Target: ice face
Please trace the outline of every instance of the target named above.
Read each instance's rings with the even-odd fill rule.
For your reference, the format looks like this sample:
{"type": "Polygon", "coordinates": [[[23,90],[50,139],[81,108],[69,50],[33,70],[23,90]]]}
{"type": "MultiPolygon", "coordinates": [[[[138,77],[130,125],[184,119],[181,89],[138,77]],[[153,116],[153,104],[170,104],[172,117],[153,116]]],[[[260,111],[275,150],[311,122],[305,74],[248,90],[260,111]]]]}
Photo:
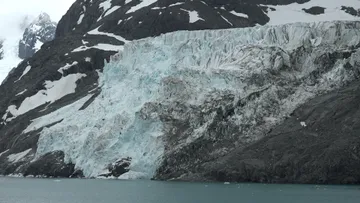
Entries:
{"type": "Polygon", "coordinates": [[[299,23],[273,27],[269,26],[241,29],[202,31],[182,31],[128,43],[121,52],[104,67],[103,73],[99,73],[100,94],[85,110],[77,110],[89,99],[90,95],[73,104],[33,121],[26,131],[35,130],[47,124],[62,120],[62,122],[43,130],[39,139],[36,158],[52,151],[59,150],[65,151],[65,161],[74,163],[77,168],[82,169],[86,177],[95,177],[105,172],[107,165],[125,157],[132,157],[130,172],[121,178],[137,176],[144,178],[152,177],[166,151],[178,150],[197,139],[207,137],[219,141],[234,136],[226,133],[211,138],[210,127],[219,111],[224,111],[230,107],[234,109],[227,122],[242,132],[241,136],[231,138],[234,142],[242,139],[256,140],[274,125],[280,122],[298,106],[314,96],[341,86],[354,79],[356,73],[343,65],[348,63],[355,67],[358,62],[360,52],[355,50],[351,57],[338,59],[325,71],[322,57],[329,53],[341,53],[360,43],[360,23],[325,22],[327,23],[299,23]],[[171,149],[165,149],[169,135],[178,130],[172,123],[179,120],[188,122],[189,126],[181,131],[175,139],[177,144],[171,149]],[[320,73],[313,77],[314,72],[320,73]],[[253,126],[248,129],[243,126],[253,126]]]}

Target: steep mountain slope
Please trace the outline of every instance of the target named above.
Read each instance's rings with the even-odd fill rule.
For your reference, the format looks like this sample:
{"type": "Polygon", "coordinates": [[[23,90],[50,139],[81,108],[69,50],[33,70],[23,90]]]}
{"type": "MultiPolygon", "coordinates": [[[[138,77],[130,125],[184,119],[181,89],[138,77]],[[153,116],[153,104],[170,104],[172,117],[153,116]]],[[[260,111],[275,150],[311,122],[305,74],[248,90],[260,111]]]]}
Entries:
{"type": "Polygon", "coordinates": [[[22,59],[24,59],[30,57],[37,51],[40,49],[43,43],[50,41],[55,37],[55,33],[57,24],[56,23],[51,21],[50,16],[46,13],[41,13],[25,30],[23,36],[19,43],[19,51],[18,56],[22,59]]]}
{"type": "MultiPolygon", "coordinates": [[[[0,88],[0,174],[21,173],[25,175],[68,176],[114,176],[123,178],[140,177],[166,179],[212,179],[221,180],[220,165],[223,156],[228,156],[227,160],[233,160],[237,151],[249,147],[277,125],[282,123],[291,112],[309,99],[346,85],[357,77],[359,37],[359,23],[345,22],[285,25],[273,27],[257,27],[250,29],[170,33],[156,38],[130,42],[136,39],[150,37],[178,30],[196,30],[254,26],[258,24],[277,24],[278,13],[284,13],[286,8],[297,7],[291,11],[310,17],[304,21],[326,20],[323,16],[331,15],[335,12],[349,20],[360,19],[347,13],[341,6],[360,8],[359,1],[323,1],[324,15],[314,15],[306,12],[317,1],[289,1],[217,1],[211,0],[195,1],[115,0],[109,1],[77,0],[59,23],[56,32],[55,40],[45,43],[33,57],[25,60],[11,72],[0,88]],[[104,69],[104,60],[123,49],[104,69]]],[[[294,22],[300,18],[291,18],[294,22]]]]}

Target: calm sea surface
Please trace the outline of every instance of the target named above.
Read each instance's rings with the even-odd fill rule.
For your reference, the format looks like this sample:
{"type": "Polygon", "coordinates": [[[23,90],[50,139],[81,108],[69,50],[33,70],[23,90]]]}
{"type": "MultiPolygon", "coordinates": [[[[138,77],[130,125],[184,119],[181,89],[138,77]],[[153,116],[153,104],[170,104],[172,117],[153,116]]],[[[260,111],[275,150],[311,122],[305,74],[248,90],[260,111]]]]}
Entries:
{"type": "Polygon", "coordinates": [[[166,182],[145,181],[101,180],[63,179],[59,179],[3,178],[0,177],[0,203],[228,203],[258,203],[262,202],[271,203],[360,203],[360,186],[330,186],[302,185],[238,184],[202,183],[166,182]]]}

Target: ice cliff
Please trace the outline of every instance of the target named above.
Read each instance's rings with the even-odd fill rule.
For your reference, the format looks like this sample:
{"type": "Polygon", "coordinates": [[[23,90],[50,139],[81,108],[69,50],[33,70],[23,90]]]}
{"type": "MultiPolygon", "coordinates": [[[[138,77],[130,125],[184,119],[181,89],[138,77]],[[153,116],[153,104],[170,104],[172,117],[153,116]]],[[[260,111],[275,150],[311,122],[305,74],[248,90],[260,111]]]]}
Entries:
{"type": "MultiPolygon", "coordinates": [[[[180,176],[189,168],[225,155],[235,148],[244,147],[262,138],[276,125],[281,123],[300,105],[314,97],[344,86],[359,77],[360,51],[360,22],[321,22],[319,23],[299,23],[238,29],[193,31],[181,31],[135,41],[125,44],[124,50],[112,57],[111,62],[106,64],[102,72],[98,72],[101,91],[93,101],[89,98],[95,95],[92,91],[85,97],[74,103],[32,121],[23,133],[42,129],[37,146],[35,160],[51,152],[63,151],[65,155],[65,162],[75,164],[75,168],[83,171],[85,177],[95,177],[108,173],[108,165],[127,157],[132,157],[128,171],[119,178],[151,178],[156,174],[180,176]]],[[[307,124],[299,120],[299,125],[303,126],[307,124]]]]}

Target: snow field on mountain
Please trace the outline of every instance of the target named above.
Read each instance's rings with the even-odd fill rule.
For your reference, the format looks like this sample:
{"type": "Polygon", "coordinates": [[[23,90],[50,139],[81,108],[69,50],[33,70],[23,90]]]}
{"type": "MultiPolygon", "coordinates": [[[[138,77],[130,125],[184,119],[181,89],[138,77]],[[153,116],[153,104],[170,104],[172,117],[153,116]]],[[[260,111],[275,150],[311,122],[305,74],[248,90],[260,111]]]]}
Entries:
{"type": "MultiPolygon", "coordinates": [[[[314,64],[314,59],[329,50],[339,51],[360,43],[360,22],[350,29],[345,29],[345,24],[330,22],[322,23],[297,23],[274,27],[270,26],[240,29],[197,31],[182,31],[131,42],[125,45],[123,50],[104,67],[103,73],[99,73],[99,85],[102,91],[98,97],[84,110],[79,110],[91,95],[47,115],[33,120],[24,133],[38,129],[48,124],[63,120],[62,122],[42,130],[38,143],[36,158],[53,151],[62,150],[65,154],[65,161],[74,163],[76,168],[83,170],[85,177],[96,177],[107,172],[106,168],[109,164],[126,157],[132,157],[130,171],[118,178],[151,178],[159,164],[164,153],[164,131],[166,126],[162,116],[168,116],[182,119],[181,115],[171,111],[178,104],[195,107],[203,105],[211,105],[213,101],[220,99],[225,95],[231,94],[235,96],[235,103],[255,92],[265,92],[258,100],[250,101],[244,109],[237,109],[231,121],[240,126],[261,119],[266,121],[261,127],[265,130],[281,121],[299,105],[318,94],[341,86],[354,78],[353,73],[343,67],[345,63],[357,64],[360,55],[357,51],[351,58],[337,61],[334,68],[320,76],[315,85],[298,82],[305,80],[320,67],[314,64]],[[290,54],[303,45],[313,50],[304,58],[299,58],[301,65],[295,69],[290,64],[290,54]],[[278,91],[294,91],[294,93],[282,99],[278,95],[278,91]],[[257,83],[253,81],[254,76],[267,79],[257,83]],[[275,106],[268,107],[270,101],[275,106]],[[281,84],[287,84],[284,88],[281,84]]],[[[185,145],[204,135],[209,123],[200,124],[192,121],[194,131],[186,140],[185,145]]],[[[256,132],[243,132],[251,139],[256,139],[256,132]]]]}
{"type": "MultiPolygon", "coordinates": [[[[3,122],[8,122],[14,119],[18,116],[23,114],[29,111],[46,103],[52,103],[58,100],[67,95],[75,92],[77,79],[78,80],[83,77],[87,75],[78,73],[76,74],[71,74],[61,78],[61,79],[54,81],[45,81],[44,85],[45,89],[38,91],[36,94],[26,98],[23,100],[19,107],[17,107],[14,105],[9,106],[6,112],[2,117],[3,122]],[[9,117],[9,112],[13,116],[9,117]]],[[[24,72],[28,70],[27,68],[24,72]]],[[[26,66],[29,67],[31,66],[26,66]]]]}
{"type": "Polygon", "coordinates": [[[277,9],[274,11],[268,8],[268,17],[270,18],[270,22],[266,23],[269,25],[277,25],[289,23],[300,22],[309,22],[330,21],[345,20],[343,21],[350,20],[360,20],[360,17],[356,17],[349,14],[342,10],[341,11],[341,6],[345,6],[352,7],[355,9],[360,9],[360,0],[312,0],[308,2],[303,4],[294,3],[289,5],[275,6],[268,6],[277,9]],[[325,14],[316,15],[308,14],[301,9],[308,9],[314,6],[319,6],[325,8],[325,14]]]}

